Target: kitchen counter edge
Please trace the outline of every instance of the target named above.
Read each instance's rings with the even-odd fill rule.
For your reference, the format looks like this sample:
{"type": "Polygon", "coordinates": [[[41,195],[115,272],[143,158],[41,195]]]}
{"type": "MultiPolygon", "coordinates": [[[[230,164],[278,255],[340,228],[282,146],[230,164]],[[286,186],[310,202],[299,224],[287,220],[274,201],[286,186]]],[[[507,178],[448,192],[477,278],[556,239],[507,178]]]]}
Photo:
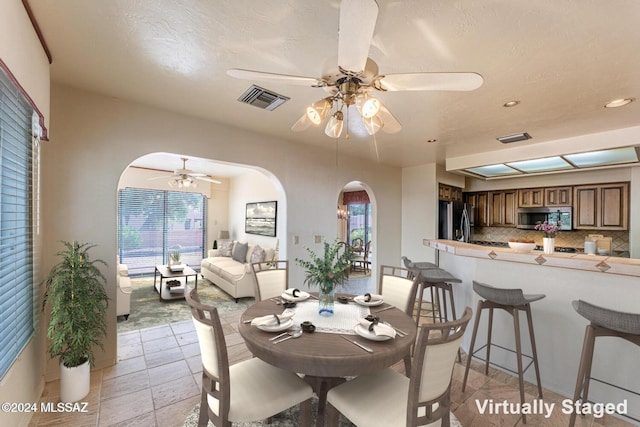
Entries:
{"type": "Polygon", "coordinates": [[[423,244],[428,247],[456,255],[499,261],[515,262],[527,264],[535,264],[545,267],[552,267],[591,271],[599,273],[633,276],[640,277],[640,259],[625,258],[583,254],[585,253],[565,253],[557,252],[550,254],[545,254],[539,250],[533,250],[529,252],[517,252],[511,248],[491,247],[450,240],[434,239],[423,239],[423,244]]]}

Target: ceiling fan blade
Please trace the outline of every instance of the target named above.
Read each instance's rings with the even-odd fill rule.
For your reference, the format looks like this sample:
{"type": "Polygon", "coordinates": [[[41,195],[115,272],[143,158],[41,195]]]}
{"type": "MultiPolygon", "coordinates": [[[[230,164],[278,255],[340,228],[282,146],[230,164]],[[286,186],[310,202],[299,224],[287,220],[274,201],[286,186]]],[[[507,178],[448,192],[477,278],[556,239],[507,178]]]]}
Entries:
{"type": "Polygon", "coordinates": [[[399,122],[391,112],[383,105],[381,105],[379,110],[377,114],[382,120],[384,124],[382,131],[389,134],[400,132],[399,131],[403,128],[399,122]]]}
{"type": "Polygon", "coordinates": [[[339,40],[338,59],[338,65],[343,69],[358,74],[364,71],[376,23],[378,12],[378,6],[375,0],[342,0],[340,8],[339,40]]]}
{"type": "Polygon", "coordinates": [[[233,68],[227,70],[227,74],[232,77],[245,80],[249,80],[274,81],[289,84],[315,87],[316,86],[322,86],[326,85],[326,81],[322,79],[318,78],[288,75],[248,70],[233,68]]]}
{"type": "Polygon", "coordinates": [[[146,180],[152,180],[165,179],[170,178],[174,176],[175,175],[171,174],[169,175],[163,175],[149,178],[146,180]]]}
{"type": "Polygon", "coordinates": [[[423,73],[407,73],[391,74],[379,76],[374,85],[377,89],[388,91],[426,91],[430,90],[437,91],[469,91],[477,89],[483,84],[483,80],[482,76],[476,73],[459,73],[425,72],[423,73]]]}
{"type": "Polygon", "coordinates": [[[308,117],[308,116],[305,111],[305,113],[292,125],[291,130],[295,132],[300,132],[305,130],[310,127],[312,123],[311,122],[308,117]]]}
{"type": "Polygon", "coordinates": [[[216,184],[222,184],[222,182],[218,180],[213,179],[208,177],[202,176],[193,176],[193,178],[197,180],[204,181],[216,184]]]}

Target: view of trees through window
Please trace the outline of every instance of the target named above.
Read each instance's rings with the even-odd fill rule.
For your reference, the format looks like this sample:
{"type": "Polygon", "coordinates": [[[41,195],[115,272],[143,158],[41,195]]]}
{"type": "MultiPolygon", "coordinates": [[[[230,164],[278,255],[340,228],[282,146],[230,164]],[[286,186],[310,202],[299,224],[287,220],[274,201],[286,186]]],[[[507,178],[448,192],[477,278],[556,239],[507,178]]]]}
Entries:
{"type": "Polygon", "coordinates": [[[130,274],[152,274],[156,265],[166,264],[169,254],[179,252],[181,256],[180,261],[197,270],[204,255],[205,245],[205,198],[202,194],[194,193],[127,188],[119,191],[118,220],[118,247],[119,263],[127,264],[130,274]]]}
{"type": "Polygon", "coordinates": [[[354,239],[358,238],[362,239],[364,245],[372,239],[371,216],[371,205],[367,202],[362,204],[349,204],[348,207],[349,213],[348,228],[347,232],[349,237],[348,243],[351,243],[354,239]]]}

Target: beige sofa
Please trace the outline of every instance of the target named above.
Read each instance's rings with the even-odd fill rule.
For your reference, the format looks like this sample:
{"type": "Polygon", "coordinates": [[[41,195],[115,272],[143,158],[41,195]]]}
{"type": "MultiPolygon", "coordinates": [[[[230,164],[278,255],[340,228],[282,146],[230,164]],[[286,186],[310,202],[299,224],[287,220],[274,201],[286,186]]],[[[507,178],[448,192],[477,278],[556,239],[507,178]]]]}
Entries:
{"type": "Polygon", "coordinates": [[[227,242],[221,241],[219,249],[208,250],[208,257],[201,260],[201,275],[233,297],[237,302],[239,297],[255,297],[253,274],[250,263],[277,260],[277,251],[274,249],[244,242],[231,241],[227,242]],[[246,254],[242,253],[246,247],[246,254]],[[247,245],[242,247],[237,245],[247,245]]]}

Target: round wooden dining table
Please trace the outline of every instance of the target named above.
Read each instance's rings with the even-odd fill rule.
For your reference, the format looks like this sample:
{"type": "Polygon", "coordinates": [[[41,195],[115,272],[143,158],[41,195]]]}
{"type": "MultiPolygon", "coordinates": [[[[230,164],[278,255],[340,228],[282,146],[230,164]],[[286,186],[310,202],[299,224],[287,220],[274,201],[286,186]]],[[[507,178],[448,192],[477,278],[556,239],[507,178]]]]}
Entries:
{"type": "MultiPolygon", "coordinates": [[[[358,335],[322,332],[304,333],[298,338],[294,338],[275,344],[270,339],[279,333],[262,331],[249,323],[251,319],[272,314],[282,314],[283,307],[272,300],[263,300],[248,308],[240,317],[239,332],[244,339],[246,346],[252,354],[270,364],[292,372],[304,374],[306,379],[312,386],[319,399],[317,425],[324,425],[324,411],[327,391],[332,387],[345,381],[345,377],[362,375],[389,367],[400,361],[409,353],[418,333],[415,321],[401,310],[384,303],[380,306],[370,307],[370,312],[407,335],[402,337],[398,335],[393,339],[382,341],[369,340],[358,335]],[[342,337],[350,339],[370,348],[373,352],[368,352],[342,337]]],[[[342,304],[335,302],[335,310],[340,310],[342,304]]],[[[311,298],[307,304],[318,303],[311,298]]],[[[358,320],[354,318],[354,328],[358,320]]]]}

